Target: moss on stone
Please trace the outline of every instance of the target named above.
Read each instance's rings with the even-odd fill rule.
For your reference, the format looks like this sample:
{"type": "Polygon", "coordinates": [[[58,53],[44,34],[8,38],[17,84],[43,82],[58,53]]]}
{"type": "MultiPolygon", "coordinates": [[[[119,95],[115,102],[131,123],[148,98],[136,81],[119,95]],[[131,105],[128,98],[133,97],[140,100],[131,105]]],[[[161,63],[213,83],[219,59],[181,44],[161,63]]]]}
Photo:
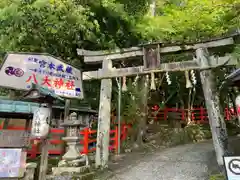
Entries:
{"type": "Polygon", "coordinates": [[[223,175],[219,173],[220,174],[215,174],[210,176],[209,180],[225,180],[225,179],[223,175]]]}

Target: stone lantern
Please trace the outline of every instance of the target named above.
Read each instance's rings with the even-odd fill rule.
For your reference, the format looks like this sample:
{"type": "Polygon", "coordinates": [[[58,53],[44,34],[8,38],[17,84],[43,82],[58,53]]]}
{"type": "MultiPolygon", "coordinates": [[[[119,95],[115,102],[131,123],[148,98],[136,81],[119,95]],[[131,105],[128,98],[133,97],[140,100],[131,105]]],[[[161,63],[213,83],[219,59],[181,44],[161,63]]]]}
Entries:
{"type": "Polygon", "coordinates": [[[70,161],[75,160],[80,158],[80,152],[81,148],[80,143],[80,128],[85,126],[86,125],[82,124],[82,121],[77,119],[77,114],[74,112],[69,115],[69,119],[62,124],[62,125],[66,130],[66,137],[63,138],[63,139],[66,143],[68,147],[66,148],[68,149],[67,151],[62,158],[63,160],[70,161]]]}
{"type": "Polygon", "coordinates": [[[85,125],[82,121],[77,118],[77,114],[74,112],[70,114],[68,119],[62,124],[61,125],[65,128],[66,132],[66,137],[63,137],[63,140],[66,142],[67,146],[67,151],[63,156],[61,161],[59,162],[58,167],[52,168],[53,175],[56,176],[70,175],[74,175],[79,178],[84,178],[88,177],[89,179],[93,179],[93,174],[94,173],[90,172],[90,168],[87,155],[79,153],[82,147],[80,144],[80,131],[81,127],[85,127],[85,125]]]}

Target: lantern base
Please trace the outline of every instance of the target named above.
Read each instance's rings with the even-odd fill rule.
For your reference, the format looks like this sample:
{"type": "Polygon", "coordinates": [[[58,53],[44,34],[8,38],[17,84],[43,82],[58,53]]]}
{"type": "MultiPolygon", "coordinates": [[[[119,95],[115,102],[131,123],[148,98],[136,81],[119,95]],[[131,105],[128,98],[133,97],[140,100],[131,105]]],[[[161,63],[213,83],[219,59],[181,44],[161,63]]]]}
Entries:
{"type": "Polygon", "coordinates": [[[63,140],[67,142],[66,143],[68,147],[68,148],[67,152],[63,155],[62,159],[67,161],[71,161],[79,159],[81,157],[79,147],[78,149],[79,142],[79,140],[80,142],[79,137],[63,137],[63,140]]]}
{"type": "Polygon", "coordinates": [[[52,174],[55,175],[69,174],[73,173],[82,174],[89,173],[90,171],[90,166],[83,166],[81,167],[56,167],[52,168],[52,174]]]}
{"type": "Polygon", "coordinates": [[[65,176],[65,174],[61,175],[49,175],[47,176],[47,180],[51,180],[62,179],[71,179],[86,180],[93,180],[94,178],[94,173],[92,172],[89,173],[80,175],[78,174],[70,175],[66,174],[65,176]]]}

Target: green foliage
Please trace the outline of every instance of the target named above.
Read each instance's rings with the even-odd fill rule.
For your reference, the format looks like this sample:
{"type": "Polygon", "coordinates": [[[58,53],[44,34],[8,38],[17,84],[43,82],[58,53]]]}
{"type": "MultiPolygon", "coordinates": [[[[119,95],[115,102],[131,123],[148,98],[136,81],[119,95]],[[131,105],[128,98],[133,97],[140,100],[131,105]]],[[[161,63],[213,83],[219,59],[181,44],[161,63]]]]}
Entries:
{"type": "Polygon", "coordinates": [[[63,1],[36,0],[29,3],[24,3],[24,1],[15,1],[8,6],[4,7],[0,12],[0,16],[2,24],[0,31],[2,35],[0,41],[0,49],[6,51],[20,51],[27,52],[25,51],[36,52],[47,52],[63,58],[73,57],[73,53],[75,50],[77,44],[81,43],[80,34],[84,32],[86,38],[90,39],[94,38],[94,34],[92,31],[96,25],[94,22],[88,22],[87,19],[89,15],[85,9],[80,6],[76,8],[72,1],[62,0],[63,1]]]}
{"type": "Polygon", "coordinates": [[[172,2],[163,4],[161,2],[161,7],[158,8],[159,14],[158,16],[154,17],[145,16],[138,24],[136,30],[142,32],[143,37],[147,39],[158,39],[174,41],[176,40],[181,41],[195,41],[207,37],[220,35],[226,32],[230,29],[239,27],[240,24],[239,19],[239,9],[238,7],[240,2],[237,0],[227,0],[229,1],[221,0],[216,0],[212,1],[204,0],[200,1],[196,0],[189,0],[187,1],[181,1],[181,3],[172,2]]]}
{"type": "Polygon", "coordinates": [[[240,45],[237,45],[234,50],[232,54],[234,57],[238,59],[238,63],[237,67],[239,68],[240,66],[240,62],[239,64],[240,58],[240,45]]]}
{"type": "Polygon", "coordinates": [[[181,40],[196,40],[204,37],[215,36],[223,33],[232,28],[239,27],[239,0],[218,0],[212,1],[204,0],[200,1],[196,0],[181,1],[171,1],[157,0],[157,17],[151,17],[147,14],[149,7],[149,0],[144,0],[136,1],[116,0],[92,1],[87,5],[81,1],[62,0],[58,1],[50,0],[31,0],[27,1],[17,0],[12,1],[8,0],[2,0],[0,3],[0,20],[1,24],[0,31],[1,35],[0,40],[0,51],[27,51],[48,52],[54,55],[59,56],[68,61],[72,58],[76,58],[76,47],[82,47],[92,49],[97,49],[132,46],[136,44],[143,39],[149,40],[154,39],[181,40]]]}
{"type": "Polygon", "coordinates": [[[128,91],[124,92],[122,96],[122,110],[121,108],[123,118],[126,123],[130,123],[134,125],[139,120],[140,116],[141,103],[141,99],[143,95],[143,88],[142,90],[139,86],[139,81],[140,80],[136,79],[132,81],[132,79],[129,79],[127,83],[128,91]]]}
{"type": "MultiPolygon", "coordinates": [[[[240,27],[239,0],[215,0],[211,1],[207,0],[156,0],[156,16],[152,18],[149,14],[149,6],[152,1],[148,0],[129,1],[125,0],[104,0],[100,1],[68,0],[1,0],[0,5],[0,54],[8,51],[37,52],[46,52],[62,58],[67,62],[79,68],[88,69],[89,67],[83,64],[76,52],[76,48],[83,48],[93,50],[106,49],[127,47],[134,46],[144,41],[158,40],[177,41],[196,41],[203,38],[220,35],[232,29],[240,27]]],[[[99,90],[99,83],[90,83],[90,87],[86,92],[86,96],[96,109],[99,102],[92,99],[99,99],[99,95],[94,90],[99,90]]],[[[184,88],[184,78],[175,79],[179,88],[184,88]]],[[[181,60],[185,57],[172,55],[174,56],[165,58],[171,60],[181,60]]],[[[175,91],[176,87],[163,84],[163,89],[166,88],[175,91]]],[[[186,92],[185,90],[177,94],[185,99],[186,92]]],[[[234,53],[239,55],[240,51],[238,46],[234,53]]],[[[126,108],[137,109],[134,105],[126,108]]],[[[123,100],[128,102],[128,98],[123,100]]]]}

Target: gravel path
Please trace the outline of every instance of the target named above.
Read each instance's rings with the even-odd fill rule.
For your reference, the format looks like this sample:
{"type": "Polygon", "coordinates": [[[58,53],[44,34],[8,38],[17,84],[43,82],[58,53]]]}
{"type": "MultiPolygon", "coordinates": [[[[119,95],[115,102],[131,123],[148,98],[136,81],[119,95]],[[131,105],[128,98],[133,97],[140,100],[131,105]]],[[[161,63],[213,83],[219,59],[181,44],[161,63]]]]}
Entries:
{"type": "MultiPolygon", "coordinates": [[[[114,171],[115,175],[107,180],[208,180],[210,172],[216,167],[216,160],[212,143],[212,141],[209,141],[196,144],[191,144],[179,146],[172,148],[167,149],[163,151],[158,151],[146,156],[143,156],[142,159],[137,162],[119,170],[114,171]]],[[[126,158],[131,158],[130,156],[126,158]]]]}

